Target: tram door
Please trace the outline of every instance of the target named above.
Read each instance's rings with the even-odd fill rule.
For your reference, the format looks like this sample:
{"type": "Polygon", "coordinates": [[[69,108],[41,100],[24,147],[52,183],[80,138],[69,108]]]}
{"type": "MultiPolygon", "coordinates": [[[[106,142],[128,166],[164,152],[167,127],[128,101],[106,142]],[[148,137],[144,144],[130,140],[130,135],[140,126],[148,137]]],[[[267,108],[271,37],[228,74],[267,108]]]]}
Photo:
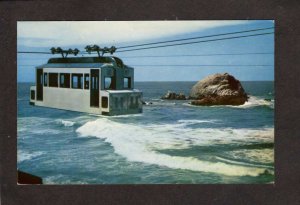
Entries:
{"type": "Polygon", "coordinates": [[[43,69],[37,69],[36,72],[36,86],[37,96],[37,100],[42,101],[43,101],[43,69]]]}
{"type": "Polygon", "coordinates": [[[99,69],[91,69],[90,88],[90,106],[93,107],[99,107],[99,69]]]}

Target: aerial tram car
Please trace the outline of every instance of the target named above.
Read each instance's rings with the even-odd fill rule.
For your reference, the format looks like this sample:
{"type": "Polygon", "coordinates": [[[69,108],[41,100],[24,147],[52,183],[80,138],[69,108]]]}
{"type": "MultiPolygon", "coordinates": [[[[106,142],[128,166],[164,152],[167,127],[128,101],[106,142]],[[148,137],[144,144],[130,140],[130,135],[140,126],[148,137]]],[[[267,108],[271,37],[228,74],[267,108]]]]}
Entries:
{"type": "Polygon", "coordinates": [[[134,88],[134,68],[125,65],[121,59],[113,56],[103,56],[104,53],[114,53],[116,49],[115,47],[101,49],[98,45],[85,47],[87,53],[95,52],[99,53],[97,57],[66,57],[70,54],[74,54],[75,56],[79,53],[78,49],[63,50],[60,48],[51,48],[52,54],[62,54],[61,58],[50,58],[47,63],[36,67],[36,85],[30,87],[30,105],[39,106],[74,111],[105,115],[115,115],[134,114],[142,112],[142,92],[134,88]]]}

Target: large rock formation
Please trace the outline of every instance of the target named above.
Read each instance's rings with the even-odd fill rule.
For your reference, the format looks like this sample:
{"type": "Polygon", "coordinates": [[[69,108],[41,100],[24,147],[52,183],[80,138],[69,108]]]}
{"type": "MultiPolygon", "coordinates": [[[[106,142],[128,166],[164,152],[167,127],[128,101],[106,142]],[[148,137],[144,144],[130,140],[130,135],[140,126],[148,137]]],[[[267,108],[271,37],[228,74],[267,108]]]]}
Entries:
{"type": "Polygon", "coordinates": [[[247,101],[248,97],[243,88],[239,80],[236,79],[232,76],[227,73],[221,74],[218,73],[213,75],[208,76],[193,86],[191,90],[190,97],[194,101],[190,101],[192,105],[242,105],[247,101]]]}

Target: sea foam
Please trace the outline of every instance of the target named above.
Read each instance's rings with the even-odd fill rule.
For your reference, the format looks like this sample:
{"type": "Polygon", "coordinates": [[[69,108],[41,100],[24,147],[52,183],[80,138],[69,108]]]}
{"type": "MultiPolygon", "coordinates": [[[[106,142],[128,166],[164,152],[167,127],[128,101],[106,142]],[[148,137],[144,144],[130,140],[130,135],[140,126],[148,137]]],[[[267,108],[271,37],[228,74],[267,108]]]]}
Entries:
{"type": "Polygon", "coordinates": [[[192,157],[172,156],[158,152],[158,150],[167,149],[185,149],[191,146],[200,145],[207,145],[214,144],[216,140],[219,143],[228,143],[239,140],[244,141],[258,140],[261,141],[273,141],[273,128],[268,128],[260,130],[238,129],[217,129],[203,128],[191,129],[181,125],[187,122],[182,121],[172,124],[157,125],[157,124],[146,125],[126,124],[116,122],[107,118],[102,118],[88,122],[76,130],[81,137],[93,136],[102,139],[112,145],[116,153],[124,157],[129,161],[140,162],[164,166],[175,169],[183,169],[204,172],[211,172],[231,176],[257,176],[266,172],[267,168],[245,166],[225,163],[220,161],[216,162],[205,161],[192,157]]]}
{"type": "MultiPolygon", "coordinates": [[[[241,108],[248,108],[260,106],[265,106],[274,109],[274,100],[268,101],[264,99],[257,97],[253,96],[249,96],[249,99],[244,104],[240,105],[214,105],[209,107],[224,107],[241,108]]],[[[189,103],[183,103],[183,105],[193,107],[197,107],[201,108],[203,106],[192,105],[189,103]]]]}
{"type": "Polygon", "coordinates": [[[214,124],[218,122],[220,120],[201,120],[193,119],[191,120],[178,120],[177,122],[187,125],[196,124],[206,123],[210,123],[214,124]]]}
{"type": "Polygon", "coordinates": [[[66,127],[69,127],[74,125],[76,123],[72,121],[62,120],[61,119],[61,123],[66,127]]]}
{"type": "Polygon", "coordinates": [[[259,98],[254,96],[249,96],[249,97],[248,101],[244,103],[245,104],[239,106],[235,106],[235,107],[240,108],[246,108],[258,106],[266,106],[272,108],[274,108],[274,101],[267,101],[264,99],[259,98]]]}

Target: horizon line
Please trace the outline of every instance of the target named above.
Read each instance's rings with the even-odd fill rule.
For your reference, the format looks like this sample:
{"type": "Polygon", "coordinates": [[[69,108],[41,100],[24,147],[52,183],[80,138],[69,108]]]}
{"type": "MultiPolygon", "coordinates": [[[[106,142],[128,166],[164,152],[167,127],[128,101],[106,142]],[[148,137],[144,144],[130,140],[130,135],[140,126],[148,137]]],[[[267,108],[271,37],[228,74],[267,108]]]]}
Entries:
{"type": "MultiPolygon", "coordinates": [[[[162,81],[154,81],[150,80],[152,81],[135,81],[135,83],[138,82],[197,82],[201,80],[188,81],[182,80],[184,81],[177,81],[179,80],[172,81],[168,80],[162,81]]],[[[238,81],[245,82],[267,82],[265,81],[269,82],[273,82],[276,80],[240,80],[238,81]]],[[[17,83],[34,83],[36,82],[30,81],[17,81],[17,83]]]]}

